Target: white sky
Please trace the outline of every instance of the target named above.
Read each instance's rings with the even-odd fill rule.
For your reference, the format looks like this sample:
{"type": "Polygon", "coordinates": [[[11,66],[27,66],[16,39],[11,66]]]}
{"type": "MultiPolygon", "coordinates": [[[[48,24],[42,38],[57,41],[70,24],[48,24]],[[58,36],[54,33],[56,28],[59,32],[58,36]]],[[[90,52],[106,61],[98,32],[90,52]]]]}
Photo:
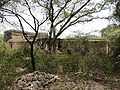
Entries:
{"type": "MultiPolygon", "coordinates": [[[[90,22],[78,24],[74,26],[71,27],[64,32],[61,36],[63,39],[65,37],[73,34],[73,31],[77,31],[83,33],[90,33],[90,34],[99,36],[102,34],[100,33],[101,29],[102,29],[106,27],[113,22],[106,19],[96,19],[90,22]]],[[[106,17],[112,14],[112,10],[108,9],[110,10],[105,10],[95,15],[96,16],[102,17],[106,17]]]]}
{"type": "Polygon", "coordinates": [[[94,35],[100,36],[100,30],[108,26],[110,23],[108,20],[102,20],[98,19],[100,20],[94,20],[85,24],[78,24],[72,27],[71,27],[62,34],[61,37],[65,37],[71,35],[72,35],[73,31],[78,31],[79,29],[79,32],[86,33],[90,33],[94,35]]]}

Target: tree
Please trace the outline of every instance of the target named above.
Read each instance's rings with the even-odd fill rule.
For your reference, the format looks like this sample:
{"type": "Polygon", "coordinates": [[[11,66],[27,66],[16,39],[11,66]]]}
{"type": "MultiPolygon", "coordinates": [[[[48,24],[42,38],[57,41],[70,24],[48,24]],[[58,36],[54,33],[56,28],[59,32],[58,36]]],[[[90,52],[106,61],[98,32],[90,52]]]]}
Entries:
{"type": "Polygon", "coordinates": [[[97,2],[92,0],[40,0],[42,1],[36,0],[36,2],[45,9],[46,13],[49,18],[50,27],[49,34],[49,50],[53,49],[54,52],[55,50],[55,44],[58,37],[66,30],[70,27],[76,24],[86,22],[93,21],[91,20],[99,18],[97,17],[96,16],[95,18],[94,13],[97,13],[101,11],[102,10],[107,9],[103,7],[106,5],[107,1],[107,0],[103,1],[105,0],[97,2]]]}
{"type": "MultiPolygon", "coordinates": [[[[4,19],[6,21],[8,21],[6,17],[5,16],[8,16],[8,13],[10,17],[12,14],[12,18],[14,14],[15,19],[16,17],[19,23],[19,25],[22,31],[24,37],[27,42],[30,46],[31,63],[34,71],[35,69],[35,65],[34,50],[34,45],[36,41],[37,36],[41,25],[48,19],[46,18],[44,18],[41,20],[38,19],[33,12],[32,8],[32,4],[33,5],[35,4],[30,1],[32,0],[22,0],[19,2],[15,2],[9,5],[12,5],[7,7],[2,7],[0,10],[1,11],[4,13],[4,19]],[[34,35],[30,39],[26,32],[25,29],[26,26],[25,25],[27,25],[27,27],[31,27],[28,29],[32,29],[30,30],[34,31],[34,35]],[[27,14],[28,17],[31,17],[27,20],[26,18],[28,18],[24,15],[27,14]],[[31,23],[29,19],[33,19],[31,21],[31,23]],[[17,9],[20,8],[22,9],[17,9]],[[28,13],[24,13],[27,12],[28,12],[28,13]]],[[[33,7],[36,8],[36,6],[33,7]]],[[[16,21],[15,23],[17,23],[16,21]]]]}
{"type": "Polygon", "coordinates": [[[11,0],[1,0],[0,3],[0,9],[2,7],[10,1],[11,0]]]}
{"type": "MultiPolygon", "coordinates": [[[[10,0],[1,0],[0,3],[0,8],[1,8],[7,4],[8,4],[10,0]]],[[[0,17],[2,23],[3,20],[3,15],[0,11],[0,17]]]]}
{"type": "Polygon", "coordinates": [[[120,26],[115,24],[111,25],[109,25],[109,26],[101,30],[102,34],[102,37],[108,40],[109,42],[112,53],[111,54],[113,55],[111,55],[115,60],[117,58],[120,53],[120,26]]]}
{"type": "Polygon", "coordinates": [[[110,25],[104,29],[102,31],[103,36],[102,34],[102,36],[108,40],[109,40],[109,45],[110,43],[109,47],[111,52],[110,54],[111,58],[112,56],[113,64],[115,71],[120,69],[120,56],[119,58],[120,52],[120,26],[115,24],[114,25],[110,25]]]}
{"type": "Polygon", "coordinates": [[[113,41],[119,37],[120,37],[120,26],[115,24],[111,24],[113,25],[108,25],[107,27],[101,30],[102,36],[103,37],[111,41],[113,41]]]}
{"type": "Polygon", "coordinates": [[[116,20],[116,21],[120,22],[120,0],[116,0],[114,1],[115,3],[115,10],[113,14],[113,15],[116,20]]]}

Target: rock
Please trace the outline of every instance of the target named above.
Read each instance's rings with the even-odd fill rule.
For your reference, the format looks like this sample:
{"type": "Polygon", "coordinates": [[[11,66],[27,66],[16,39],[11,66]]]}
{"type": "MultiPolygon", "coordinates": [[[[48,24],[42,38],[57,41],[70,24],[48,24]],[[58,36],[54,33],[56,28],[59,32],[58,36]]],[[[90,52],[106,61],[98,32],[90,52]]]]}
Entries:
{"type": "MultiPolygon", "coordinates": [[[[13,89],[10,90],[106,90],[104,89],[109,90],[110,87],[107,85],[100,84],[99,82],[95,82],[94,80],[86,80],[88,81],[83,80],[79,80],[76,82],[74,81],[70,78],[66,76],[65,75],[63,79],[59,78],[58,77],[58,76],[51,74],[48,73],[35,71],[35,72],[24,75],[16,79],[15,83],[14,81],[14,85],[13,89]]],[[[117,86],[114,90],[120,90],[117,86]]],[[[115,83],[114,86],[116,86],[115,83]]]]}
{"type": "Polygon", "coordinates": [[[59,80],[58,76],[57,76],[50,74],[46,74],[45,72],[41,72],[35,71],[35,72],[27,74],[22,76],[17,79],[16,80],[14,84],[14,90],[46,90],[44,88],[48,86],[52,83],[54,83],[58,78],[59,80]]]}

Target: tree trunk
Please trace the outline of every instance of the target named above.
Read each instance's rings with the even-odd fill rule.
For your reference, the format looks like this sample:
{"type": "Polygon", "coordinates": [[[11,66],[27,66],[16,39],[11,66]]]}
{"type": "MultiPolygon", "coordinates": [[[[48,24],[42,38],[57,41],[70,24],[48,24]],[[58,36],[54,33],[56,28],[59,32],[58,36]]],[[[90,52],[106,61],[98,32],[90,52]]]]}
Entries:
{"type": "Polygon", "coordinates": [[[52,50],[55,54],[56,50],[56,39],[53,39],[52,48],[52,50]]]}
{"type": "Polygon", "coordinates": [[[31,45],[31,49],[30,53],[31,57],[31,62],[33,71],[37,70],[36,69],[35,67],[35,63],[34,52],[34,48],[32,43],[31,45]]]}
{"type": "Polygon", "coordinates": [[[52,50],[51,40],[52,41],[50,37],[49,36],[48,43],[48,50],[50,54],[52,50]]]}
{"type": "Polygon", "coordinates": [[[48,49],[50,53],[52,49],[51,43],[52,39],[52,29],[49,33],[48,44],[48,49]]]}
{"type": "Polygon", "coordinates": [[[56,37],[56,31],[54,26],[53,28],[53,43],[52,41],[53,46],[52,49],[55,54],[56,51],[56,40],[55,35],[56,37]]]}
{"type": "Polygon", "coordinates": [[[48,48],[50,53],[55,53],[56,51],[56,40],[52,39],[49,39],[48,44],[48,48]]]}

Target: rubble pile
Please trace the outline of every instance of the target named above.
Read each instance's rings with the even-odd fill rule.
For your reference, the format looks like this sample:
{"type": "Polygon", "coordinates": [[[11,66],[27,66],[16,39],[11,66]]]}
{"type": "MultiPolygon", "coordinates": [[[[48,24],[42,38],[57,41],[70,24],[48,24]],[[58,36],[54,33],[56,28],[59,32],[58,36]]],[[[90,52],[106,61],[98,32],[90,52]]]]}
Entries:
{"type": "Polygon", "coordinates": [[[16,79],[15,83],[14,81],[13,89],[10,90],[79,90],[78,87],[74,82],[67,78],[68,79],[62,79],[58,78],[58,76],[52,74],[48,74],[44,72],[40,72],[36,71],[35,72],[24,75],[16,79]]]}
{"type": "Polygon", "coordinates": [[[50,87],[48,86],[53,83],[58,79],[59,79],[58,76],[57,76],[50,74],[46,74],[45,72],[41,72],[35,71],[35,72],[24,75],[21,77],[17,78],[14,84],[14,90],[45,90],[46,87],[50,87]]]}

